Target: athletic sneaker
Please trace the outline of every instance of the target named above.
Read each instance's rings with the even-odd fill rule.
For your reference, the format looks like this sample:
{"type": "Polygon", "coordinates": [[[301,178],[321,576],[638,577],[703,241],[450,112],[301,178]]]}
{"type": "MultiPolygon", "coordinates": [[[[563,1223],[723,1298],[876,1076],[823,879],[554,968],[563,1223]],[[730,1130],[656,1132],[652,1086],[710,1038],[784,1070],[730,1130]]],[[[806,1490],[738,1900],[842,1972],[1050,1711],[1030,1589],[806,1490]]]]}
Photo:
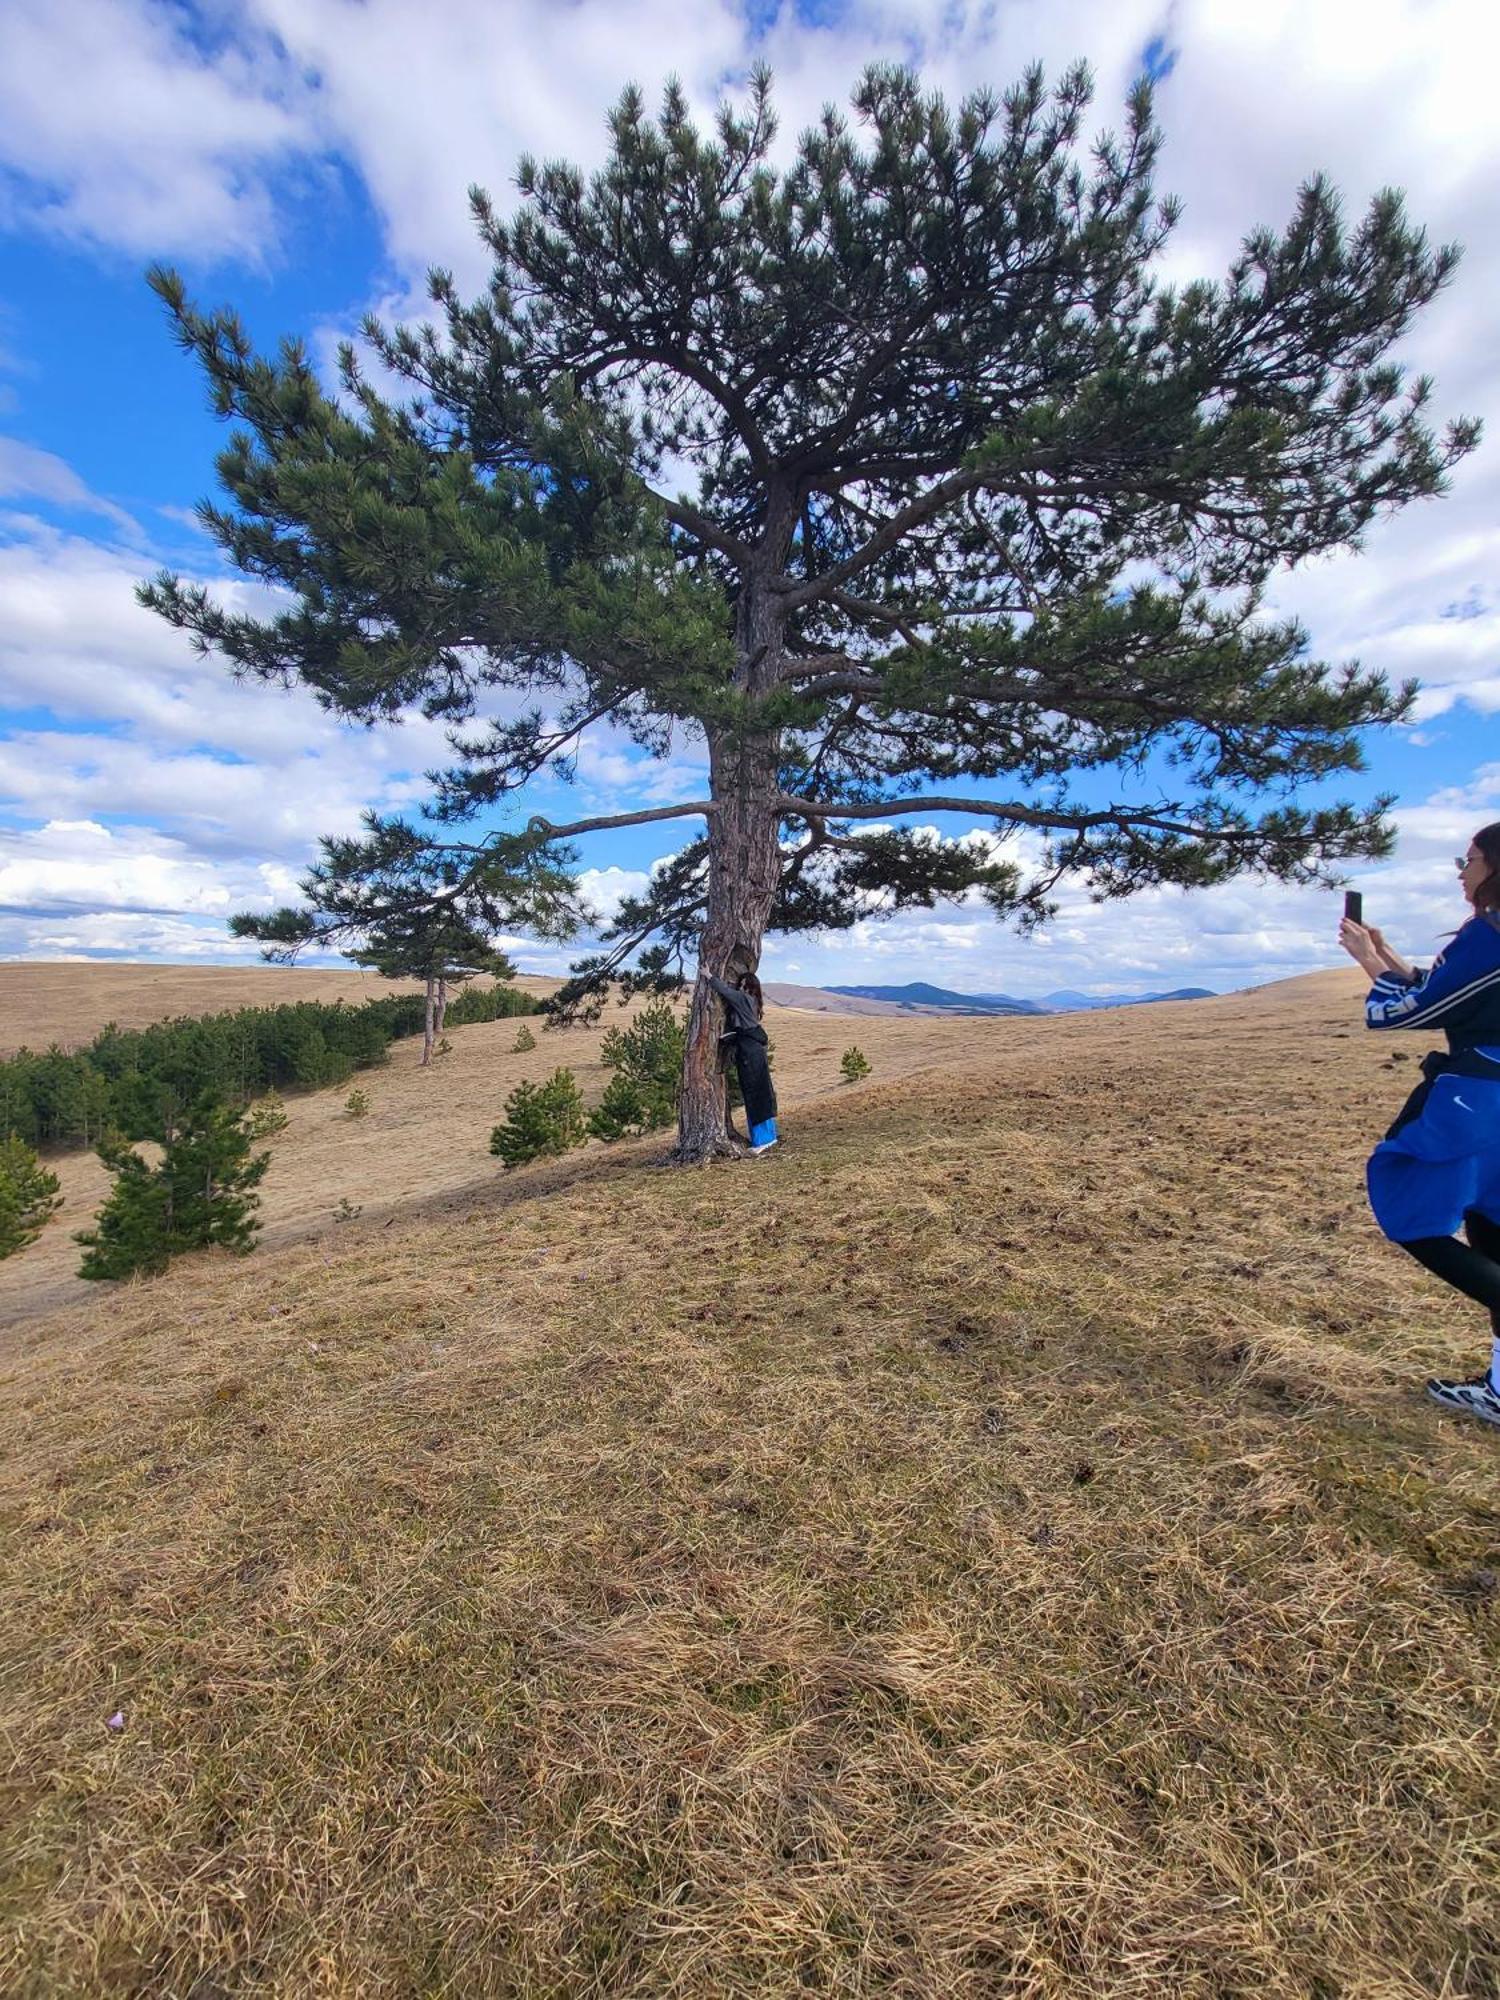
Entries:
{"type": "Polygon", "coordinates": [[[1431,1398],[1445,1407],[1473,1416],[1484,1422],[1500,1426],[1500,1397],[1487,1375],[1467,1381],[1428,1380],[1425,1391],[1431,1398]]]}
{"type": "Polygon", "coordinates": [[[777,1139],[772,1139],[762,1144],[750,1147],[751,1156],[757,1156],[765,1153],[772,1149],[779,1143],[777,1139]]]}

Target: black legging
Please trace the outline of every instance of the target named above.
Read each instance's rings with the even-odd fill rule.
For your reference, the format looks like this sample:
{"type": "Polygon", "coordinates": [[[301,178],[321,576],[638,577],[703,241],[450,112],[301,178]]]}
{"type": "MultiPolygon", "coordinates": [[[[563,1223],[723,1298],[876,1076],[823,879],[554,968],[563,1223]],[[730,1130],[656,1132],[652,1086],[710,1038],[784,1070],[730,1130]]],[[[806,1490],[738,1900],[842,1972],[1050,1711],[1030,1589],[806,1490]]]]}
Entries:
{"type": "Polygon", "coordinates": [[[1399,1245],[1436,1276],[1489,1310],[1493,1333],[1500,1338],[1500,1224],[1475,1209],[1465,1211],[1464,1222],[1467,1244],[1450,1235],[1407,1240],[1399,1245]]]}

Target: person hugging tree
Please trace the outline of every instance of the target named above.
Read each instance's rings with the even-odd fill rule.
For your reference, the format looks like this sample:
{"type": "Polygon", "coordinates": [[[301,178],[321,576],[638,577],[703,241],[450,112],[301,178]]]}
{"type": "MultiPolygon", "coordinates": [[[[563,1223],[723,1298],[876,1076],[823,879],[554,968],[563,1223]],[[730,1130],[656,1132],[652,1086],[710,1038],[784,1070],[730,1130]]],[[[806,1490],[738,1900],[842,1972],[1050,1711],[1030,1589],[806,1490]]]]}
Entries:
{"type": "Polygon", "coordinates": [[[720,1045],[731,1044],[744,1105],[751,1154],[760,1155],[777,1145],[777,1104],[767,1056],[768,1037],[762,1023],[764,1000],[760,981],[753,971],[744,971],[733,985],[711,974],[702,975],[725,1004],[727,1025],[720,1037],[720,1045]]]}

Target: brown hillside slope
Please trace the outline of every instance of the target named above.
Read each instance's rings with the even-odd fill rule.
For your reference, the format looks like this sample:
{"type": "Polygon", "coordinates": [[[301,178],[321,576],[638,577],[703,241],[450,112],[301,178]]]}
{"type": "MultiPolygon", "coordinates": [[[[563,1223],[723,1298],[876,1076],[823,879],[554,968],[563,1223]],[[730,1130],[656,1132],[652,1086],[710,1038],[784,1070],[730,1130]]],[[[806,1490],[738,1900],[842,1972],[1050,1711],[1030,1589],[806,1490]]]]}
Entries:
{"type": "MultiPolygon", "coordinates": [[[[24,1045],[42,1050],[55,1041],[66,1050],[86,1045],[109,1021],[124,1029],[138,1029],[167,1018],[310,1000],[359,1004],[369,998],[422,990],[418,982],[390,981],[360,970],[266,966],[195,966],[97,962],[19,962],[0,962],[0,1057],[24,1045]]],[[[522,977],[515,983],[538,996],[557,990],[556,979],[522,977]]]]}
{"type": "MultiPolygon", "coordinates": [[[[540,1081],[561,1065],[573,1069],[590,1106],[602,1095],[609,1073],[599,1062],[599,1045],[607,1029],[632,1017],[612,1006],[597,1025],[555,1030],[529,1020],[536,1045],[530,1053],[514,1053],[518,1019],[452,1028],[450,1052],[425,1072],[419,1066],[420,1038],[394,1044],[388,1066],[361,1072],[340,1089],[286,1097],[289,1127],[268,1143],[274,1162],[262,1186],[263,1249],[325,1233],[341,1203],[360,1208],[364,1225],[385,1224],[416,1203],[490,1194],[504,1175],[488,1149],[489,1135],[517,1081],[540,1081]],[[370,1115],[356,1122],[345,1116],[344,1101],[354,1085],[370,1099],[370,1115]]],[[[813,1013],[771,1007],[767,1016],[775,1047],[777,1089],[784,1109],[840,1088],[839,1056],[856,1038],[880,1077],[889,1080],[989,1056],[1001,1047],[993,1022],[948,1019],[916,1020],[894,1012],[878,1021],[834,1022],[813,1013]]],[[[81,1253],[71,1234],[88,1226],[109,1191],[109,1175],[92,1152],[71,1152],[50,1157],[65,1205],[38,1243],[0,1268],[0,1329],[83,1300],[96,1288],[75,1276],[81,1253]]]]}
{"type": "MultiPolygon", "coordinates": [[[[12,1329],[0,1378],[8,1772],[0,1850],[0,1988],[29,1995],[695,1995],[1348,1996],[1377,2000],[1497,1991],[1497,1438],[1422,1404],[1421,1373],[1479,1358],[1478,1320],[1378,1240],[1361,1208],[1359,1161],[1411,1074],[1356,1028],[1358,977],[1335,973],[1234,1000],[1040,1021],[860,1022],[873,1079],[828,1090],[827,1021],[783,1013],[771,1023],[790,1101],[786,1145],[763,1159],[690,1175],[660,1172],[655,1142],[418,1192],[408,1206],[234,1261],[210,1256],[12,1329]],[[898,1076],[898,1038],[924,1043],[929,1067],[898,1076]]],[[[325,1160],[310,1103],[266,1189],[325,1160]]],[[[459,1150],[428,1094],[426,1131],[426,1156],[459,1150]]]]}

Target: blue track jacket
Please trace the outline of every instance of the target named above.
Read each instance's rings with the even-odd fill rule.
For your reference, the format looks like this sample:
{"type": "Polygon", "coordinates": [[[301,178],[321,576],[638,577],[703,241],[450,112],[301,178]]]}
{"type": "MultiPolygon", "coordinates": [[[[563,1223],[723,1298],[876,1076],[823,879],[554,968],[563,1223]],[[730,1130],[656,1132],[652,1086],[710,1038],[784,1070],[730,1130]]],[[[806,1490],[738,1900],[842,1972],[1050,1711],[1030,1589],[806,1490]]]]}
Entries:
{"type": "Polygon", "coordinates": [[[1500,1221],[1500,920],[1487,913],[1467,921],[1425,976],[1380,975],[1366,1000],[1366,1024],[1373,1029],[1442,1029],[1448,1042],[1448,1055],[1431,1055],[1423,1062],[1424,1079],[1367,1163],[1367,1183],[1372,1210],[1382,1231],[1394,1241],[1455,1234],[1470,1207],[1500,1221]]]}

